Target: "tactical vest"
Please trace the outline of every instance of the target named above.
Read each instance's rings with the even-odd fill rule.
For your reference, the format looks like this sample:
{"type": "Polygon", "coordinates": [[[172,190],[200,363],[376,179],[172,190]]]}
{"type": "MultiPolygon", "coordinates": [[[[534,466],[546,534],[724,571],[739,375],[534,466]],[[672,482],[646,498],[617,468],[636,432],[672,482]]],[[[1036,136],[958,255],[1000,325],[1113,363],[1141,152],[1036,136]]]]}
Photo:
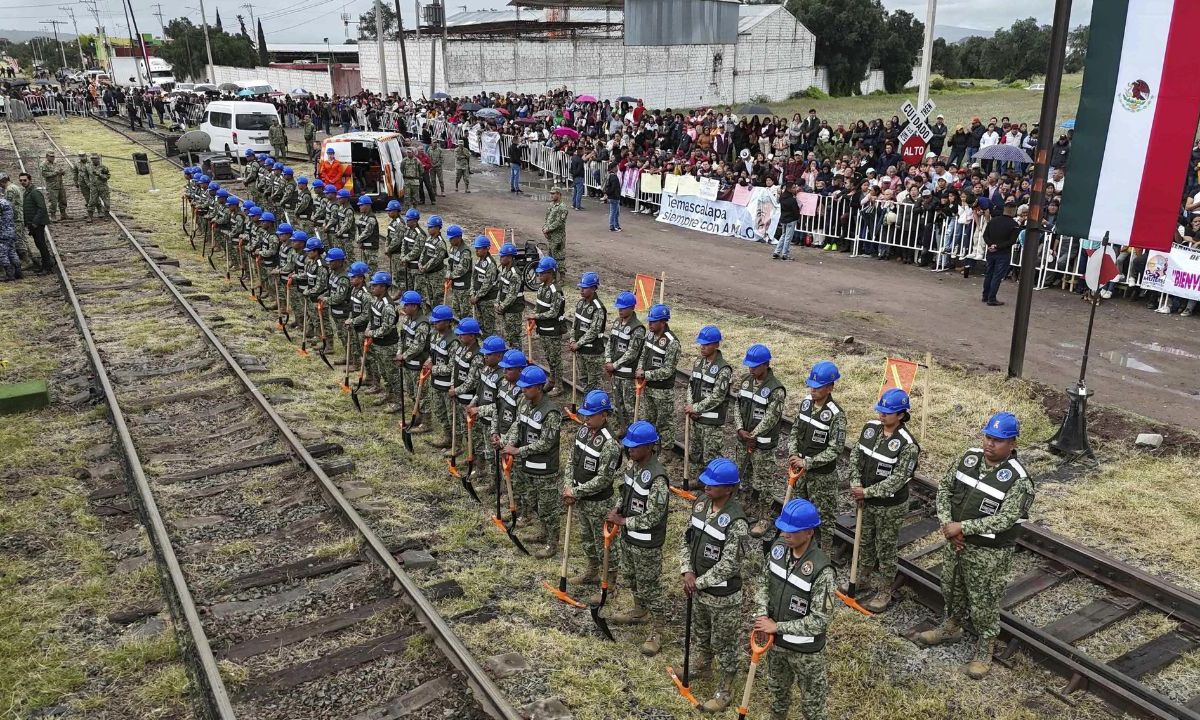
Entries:
{"type": "MultiPolygon", "coordinates": [[[[486,281],[489,269],[495,266],[495,261],[489,256],[475,262],[473,270],[473,288],[480,288],[486,281]]],[[[486,294],[478,297],[479,301],[494,301],[498,295],[499,283],[494,283],[486,294]]]]}
{"type": "Polygon", "coordinates": [[[305,287],[315,287],[318,279],[319,270],[323,265],[323,261],[319,257],[314,261],[309,262],[307,258],[304,263],[305,287]]]}
{"type": "MultiPolygon", "coordinates": [[[[663,367],[669,347],[675,341],[675,337],[670,330],[665,330],[659,338],[652,338],[648,332],[641,356],[641,368],[644,372],[658,369],[663,367]]],[[[654,389],[672,389],[675,383],[674,372],[670,377],[660,380],[647,380],[646,387],[654,389]]]]}
{"type": "MultiPolygon", "coordinates": [[[[712,500],[700,499],[694,503],[686,538],[689,545],[691,565],[697,577],[702,576],[718,563],[726,550],[728,528],[738,520],[746,521],[746,517],[740,503],[731,497],[723,509],[710,521],[708,516],[712,500]]],[[[721,597],[731,595],[739,591],[742,586],[742,578],[739,570],[738,574],[718,584],[709,586],[702,591],[710,595],[721,597]]],[[[738,548],[729,546],[728,552],[738,553],[738,548]]]]}
{"type": "MultiPolygon", "coordinates": [[[[807,460],[826,450],[833,439],[831,435],[831,428],[835,418],[843,412],[830,396],[822,408],[816,408],[810,395],[800,402],[796,417],[798,432],[798,453],[807,460]]],[[[821,467],[809,464],[805,467],[809,472],[823,473],[831,471],[836,465],[836,458],[821,467]]]]}
{"type": "MultiPolygon", "coordinates": [[[[466,256],[466,247],[461,244],[457,247],[451,247],[448,258],[452,268],[459,269],[466,256]]],[[[451,287],[455,290],[466,290],[469,286],[470,278],[470,274],[466,273],[461,277],[451,277],[451,287]]]]}
{"type": "MultiPolygon", "coordinates": [[[[758,387],[752,390],[751,385],[752,381],[749,377],[743,381],[738,392],[738,400],[741,417],[748,420],[745,429],[750,432],[758,425],[765,416],[771,395],[777,391],[786,393],[785,387],[775,378],[773,371],[768,371],[762,384],[758,387]]],[[[781,422],[777,422],[774,427],[770,429],[766,435],[755,437],[755,447],[757,451],[770,450],[774,449],[777,445],[781,422]]]]}
{"type": "Polygon", "coordinates": [[[313,210],[313,200],[310,192],[307,189],[299,192],[295,211],[297,216],[303,218],[310,218],[313,210]]]}
{"type": "MultiPolygon", "coordinates": [[[[711,363],[702,357],[697,360],[693,367],[689,384],[689,396],[691,404],[694,405],[704,398],[712,394],[715,390],[719,375],[724,369],[730,367],[718,349],[711,363]]],[[[727,394],[715,408],[698,414],[694,422],[708,426],[721,426],[725,423],[728,404],[727,394]]]]}
{"type": "Polygon", "coordinates": [[[499,390],[500,373],[498,368],[490,368],[485,364],[480,368],[478,395],[475,402],[477,407],[491,406],[495,404],[499,390]]]}
{"type": "MultiPolygon", "coordinates": [[[[529,407],[516,418],[519,428],[517,446],[523,447],[538,441],[544,432],[544,421],[553,414],[557,415],[561,413],[557,405],[544,395],[537,406],[529,407]]],[[[549,449],[542,453],[530,454],[521,459],[523,472],[534,476],[546,476],[557,475],[559,471],[559,451],[557,437],[549,449]]]]}
{"type": "MultiPolygon", "coordinates": [[[[409,256],[412,252],[421,236],[420,229],[415,227],[412,228],[406,227],[402,247],[402,255],[409,256]]],[[[413,271],[418,270],[418,260],[408,260],[406,263],[406,269],[413,271]]]]}
{"type": "Polygon", "coordinates": [[[514,384],[510,383],[506,379],[502,379],[499,385],[496,414],[496,432],[503,437],[511,426],[516,421],[521,395],[521,389],[514,384]]]}
{"type": "MultiPolygon", "coordinates": [[[[544,319],[539,317],[536,321],[536,330],[539,335],[550,336],[561,336],[563,332],[563,324],[565,313],[565,303],[557,318],[544,319]]],[[[536,301],[537,313],[542,313],[553,307],[555,296],[559,294],[555,284],[551,283],[547,285],[543,285],[537,290],[536,301]]]]}
{"type": "MultiPolygon", "coordinates": [[[[645,513],[648,497],[655,478],[662,478],[663,483],[668,483],[666,470],[656,457],[652,457],[644,468],[639,468],[636,463],[630,462],[626,464],[626,471],[623,482],[620,514],[626,518],[639,516],[645,513]]],[[[662,546],[666,538],[667,514],[665,514],[660,523],[647,531],[630,531],[627,525],[622,525],[622,538],[630,545],[647,548],[657,548],[662,546]]]]}
{"type": "Polygon", "coordinates": [[[591,301],[580,301],[575,308],[573,327],[573,340],[577,342],[587,332],[591,329],[593,323],[598,322],[600,325],[600,329],[595,339],[586,344],[578,346],[578,354],[593,356],[603,354],[603,343],[602,339],[606,326],[607,315],[604,307],[598,298],[593,297],[591,301]]]}
{"type": "MultiPolygon", "coordinates": [[[[351,303],[351,297],[352,293],[347,292],[347,299],[339,305],[329,304],[330,315],[337,320],[344,320],[350,317],[351,303]]],[[[349,286],[349,277],[343,274],[339,274],[335,275],[331,273],[329,280],[329,296],[333,297],[335,286],[339,291],[349,286]]]]}
{"type": "Polygon", "coordinates": [[[636,315],[631,315],[627,321],[617,320],[609,334],[609,354],[614,360],[614,377],[626,379],[632,379],[638,358],[634,358],[630,364],[625,366],[617,365],[615,361],[625,354],[629,348],[635,330],[644,327],[636,315]]]}
{"type": "MultiPolygon", "coordinates": [[[[951,517],[954,522],[987,518],[996,514],[1017,479],[1028,477],[1027,471],[1014,455],[993,468],[988,468],[981,448],[970,448],[959,460],[955,474],[956,480],[951,493],[951,517]]],[[[1027,521],[1029,508],[1033,499],[1031,494],[1022,508],[1020,517],[1013,526],[1006,530],[996,533],[965,535],[966,544],[988,547],[1012,547],[1021,533],[1020,524],[1027,521]]]]}
{"type": "MultiPolygon", "coordinates": [[[[856,450],[855,461],[858,466],[862,486],[866,488],[881,482],[890,476],[899,455],[907,445],[917,443],[902,425],[898,426],[890,439],[876,449],[872,448],[883,431],[883,425],[879,420],[873,420],[866,423],[860,434],[856,450]]],[[[906,479],[904,485],[891,497],[866,498],[866,504],[872,506],[887,507],[896,506],[907,502],[909,496],[908,479],[906,479]]]]}
{"type": "MultiPolygon", "coordinates": [[[[777,540],[771,547],[767,557],[768,569],[768,616],[777,623],[801,619],[808,615],[812,601],[812,584],[818,575],[829,565],[829,561],[815,542],[811,542],[806,552],[799,558],[793,558],[791,551],[781,540],[777,540]]],[[[789,650],[807,653],[818,652],[824,648],[826,638],[824,634],[816,636],[802,636],[776,632],[774,644],[789,650]]]]}
{"type": "MultiPolygon", "coordinates": [[[[391,303],[386,296],[382,298],[377,298],[371,303],[370,310],[371,315],[369,323],[370,329],[377,330],[383,326],[384,310],[391,303]]],[[[389,333],[381,337],[376,336],[372,338],[372,344],[386,347],[394,345],[399,341],[399,334],[395,327],[389,333]]]]}
{"type": "MultiPolygon", "coordinates": [[[[436,368],[440,365],[448,365],[452,362],[450,356],[451,350],[450,346],[454,339],[452,332],[448,331],[444,334],[434,331],[429,343],[429,351],[433,361],[433,367],[436,368]]],[[[452,375],[453,367],[450,374],[434,370],[431,376],[431,383],[433,388],[442,392],[447,392],[452,385],[452,375]]]]}
{"type": "Polygon", "coordinates": [[[263,238],[263,244],[261,249],[262,265],[268,268],[274,268],[278,266],[279,262],[278,254],[279,252],[279,247],[276,236],[272,235],[268,235],[263,238]]]}
{"type": "MultiPolygon", "coordinates": [[[[460,343],[456,347],[453,356],[454,370],[453,383],[456,387],[463,384],[469,376],[471,365],[478,352],[478,347],[468,348],[460,343]]],[[[462,405],[467,406],[475,397],[475,393],[466,393],[464,394],[457,394],[455,399],[462,405]]]]}
{"type": "MultiPolygon", "coordinates": [[[[520,294],[522,283],[521,278],[510,267],[507,271],[503,268],[499,268],[498,283],[502,297],[508,298],[513,296],[512,288],[513,284],[517,286],[516,292],[520,294]]],[[[502,310],[502,314],[507,314],[522,313],[524,310],[523,303],[514,303],[509,307],[502,310]]]]}
{"type": "MultiPolygon", "coordinates": [[[[594,479],[604,468],[599,467],[602,450],[606,443],[615,441],[607,428],[603,427],[594,434],[586,425],[580,427],[576,435],[572,452],[573,483],[575,489],[594,479]]],[[[577,500],[586,501],[607,500],[613,496],[614,490],[611,484],[591,495],[577,496],[577,500]]]]}
{"type": "Polygon", "coordinates": [[[303,251],[298,251],[293,248],[293,283],[299,293],[303,295],[307,287],[308,279],[305,272],[303,251]]]}
{"type": "Polygon", "coordinates": [[[429,252],[429,257],[436,258],[424,272],[427,276],[436,273],[441,273],[444,267],[446,256],[444,242],[441,236],[429,236],[425,241],[422,253],[423,258],[429,252]]]}
{"type": "MultiPolygon", "coordinates": [[[[411,350],[411,346],[415,341],[420,328],[429,324],[426,318],[420,315],[406,321],[403,327],[404,337],[404,347],[406,355],[411,350]]],[[[429,355],[429,348],[427,344],[420,352],[405,360],[403,365],[405,369],[412,371],[419,371],[429,355]]]]}
{"type": "Polygon", "coordinates": [[[360,214],[356,221],[356,227],[359,237],[359,242],[364,249],[377,249],[379,242],[378,229],[377,220],[369,213],[364,214],[360,214]]]}

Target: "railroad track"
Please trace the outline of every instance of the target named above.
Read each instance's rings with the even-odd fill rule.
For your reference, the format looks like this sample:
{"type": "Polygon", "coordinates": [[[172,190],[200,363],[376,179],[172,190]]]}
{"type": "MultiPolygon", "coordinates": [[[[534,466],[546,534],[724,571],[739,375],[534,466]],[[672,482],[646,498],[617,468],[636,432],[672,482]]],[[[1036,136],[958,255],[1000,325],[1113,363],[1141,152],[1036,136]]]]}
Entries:
{"type": "MultiPolygon", "coordinates": [[[[92,499],[118,504],[126,496],[146,528],[203,716],[215,718],[391,718],[435,702],[438,714],[511,720],[519,717],[394,556],[410,546],[382,540],[361,518],[317,458],[341,452],[336,444],[305,444],[278,414],[253,378],[254,359],[235,356],[212,331],[169,273],[170,259],[143,243],[111,212],[99,222],[82,220],[84,210],[73,193],[68,214],[80,219],[54,224],[47,232],[65,292],[118,439],[128,477],[128,484],[97,490],[92,499]],[[439,649],[443,662],[404,668],[404,655],[410,640],[424,632],[439,649]]],[[[38,123],[5,124],[18,164],[52,146],[67,156],[38,123]]]]}
{"type": "MultiPolygon", "coordinates": [[[[1063,687],[1046,689],[1069,704],[1075,692],[1090,691],[1118,709],[1141,717],[1200,720],[1200,695],[1185,698],[1168,696],[1145,682],[1187,654],[1200,649],[1200,596],[1032,523],[1026,523],[1019,541],[1018,568],[1027,568],[1012,579],[1002,604],[1002,639],[1007,642],[997,657],[1002,663],[1023,648],[1039,662],[1065,679],[1063,687]],[[1079,649],[1087,639],[1141,613],[1150,613],[1170,620],[1173,628],[1104,662],[1079,649]],[[1036,624],[1022,617],[1019,608],[1076,579],[1095,585],[1095,592],[1085,593],[1091,600],[1061,613],[1050,623],[1036,624]]],[[[936,612],[941,610],[940,577],[936,554],[944,544],[932,512],[937,480],[919,473],[912,487],[914,497],[906,524],[900,534],[900,581],[913,590],[918,600],[936,612]]],[[[834,534],[842,542],[853,543],[854,513],[841,513],[834,534]]],[[[677,372],[677,389],[681,403],[687,385],[688,373],[677,372]]],[[[910,629],[909,634],[931,627],[938,618],[932,614],[927,622],[910,629]]],[[[119,126],[113,128],[135,142],[145,144],[119,126]]],[[[682,444],[676,443],[674,452],[682,457],[682,444]]],[[[785,430],[790,430],[792,420],[784,418],[785,430]]]]}

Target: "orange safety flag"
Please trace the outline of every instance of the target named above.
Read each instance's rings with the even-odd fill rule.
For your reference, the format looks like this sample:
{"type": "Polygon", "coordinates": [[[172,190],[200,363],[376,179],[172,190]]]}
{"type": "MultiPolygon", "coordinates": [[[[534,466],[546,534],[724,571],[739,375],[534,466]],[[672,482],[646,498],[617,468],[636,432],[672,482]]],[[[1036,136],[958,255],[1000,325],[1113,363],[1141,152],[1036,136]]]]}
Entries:
{"type": "Polygon", "coordinates": [[[899,388],[911,393],[918,369],[918,363],[889,357],[885,359],[884,375],[879,395],[892,388],[899,388]]]}
{"type": "Polygon", "coordinates": [[[485,227],[483,233],[490,241],[489,253],[494,255],[498,253],[500,249],[505,242],[506,232],[504,228],[492,227],[485,227]]]}
{"type": "Polygon", "coordinates": [[[636,299],[635,311],[644,311],[651,307],[654,303],[656,280],[653,276],[641,274],[636,274],[634,287],[633,291],[636,299]]]}

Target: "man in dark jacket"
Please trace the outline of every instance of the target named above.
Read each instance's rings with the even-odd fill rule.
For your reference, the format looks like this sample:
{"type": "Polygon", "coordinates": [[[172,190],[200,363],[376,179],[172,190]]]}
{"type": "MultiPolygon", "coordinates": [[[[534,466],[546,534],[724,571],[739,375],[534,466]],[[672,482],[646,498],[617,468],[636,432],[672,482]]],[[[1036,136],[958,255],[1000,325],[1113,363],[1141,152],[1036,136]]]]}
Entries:
{"type": "Polygon", "coordinates": [[[578,210],[584,210],[581,203],[585,185],[584,180],[585,172],[584,151],[582,147],[576,149],[574,155],[571,157],[569,169],[573,187],[572,202],[572,208],[578,210]]]}
{"type": "Polygon", "coordinates": [[[1009,273],[1011,249],[1017,242],[1021,228],[1014,217],[1016,213],[1016,203],[1008,202],[1004,206],[1002,215],[992,217],[985,228],[983,237],[986,248],[986,268],[983,288],[982,301],[991,306],[1005,305],[1003,301],[997,300],[996,295],[1002,281],[1009,273]]]}
{"type": "Polygon", "coordinates": [[[930,128],[933,135],[929,142],[928,147],[929,151],[933,152],[936,157],[941,157],[948,132],[948,128],[944,121],[944,116],[938,115],[935,122],[930,128]]]}
{"type": "Polygon", "coordinates": [[[783,228],[781,237],[775,251],[772,256],[773,259],[790,260],[790,249],[793,236],[800,216],[800,212],[796,196],[797,188],[795,182],[788,182],[780,197],[780,205],[781,211],[779,221],[779,225],[783,228]]]}
{"type": "Polygon", "coordinates": [[[1050,153],[1050,166],[1053,168],[1066,167],[1068,161],[1070,150],[1070,143],[1066,135],[1060,135],[1058,139],[1051,148],[1050,153]]]}
{"type": "Polygon", "coordinates": [[[966,156],[966,163],[970,165],[976,152],[980,149],[981,139],[987,129],[980,123],[979,117],[973,117],[971,126],[968,130],[968,140],[966,156]]]}
{"type": "Polygon", "coordinates": [[[617,173],[618,169],[618,163],[611,163],[609,166],[609,174],[605,186],[605,192],[609,208],[609,216],[610,232],[618,232],[622,231],[619,222],[619,211],[621,199],[621,180],[617,173]]]}
{"type": "Polygon", "coordinates": [[[24,191],[23,202],[24,222],[41,256],[39,265],[33,269],[37,272],[49,272],[53,267],[53,260],[49,250],[45,234],[45,229],[49,219],[45,197],[41,190],[33,186],[30,174],[22,172],[19,176],[19,181],[24,191]]]}
{"type": "Polygon", "coordinates": [[[520,184],[520,180],[522,153],[524,145],[524,139],[519,139],[514,138],[509,147],[508,159],[510,166],[510,192],[521,193],[520,184]]]}

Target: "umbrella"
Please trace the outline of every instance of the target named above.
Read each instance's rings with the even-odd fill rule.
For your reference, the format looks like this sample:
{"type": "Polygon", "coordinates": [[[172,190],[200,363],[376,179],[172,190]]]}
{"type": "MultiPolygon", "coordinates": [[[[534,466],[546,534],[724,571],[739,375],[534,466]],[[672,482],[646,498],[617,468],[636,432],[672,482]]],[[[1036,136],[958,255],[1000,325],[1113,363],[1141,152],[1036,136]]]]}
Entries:
{"type": "Polygon", "coordinates": [[[501,112],[492,108],[482,108],[475,111],[475,113],[478,117],[493,118],[498,118],[503,117],[501,112]]]}
{"type": "Polygon", "coordinates": [[[235,93],[240,97],[248,97],[253,96],[256,94],[254,90],[250,88],[244,88],[235,93]]]}
{"type": "Polygon", "coordinates": [[[1075,128],[1075,124],[1076,122],[1075,118],[1070,118],[1072,119],[1065,120],[1059,127],[1063,129],[1072,130],[1075,128]]]}
{"type": "Polygon", "coordinates": [[[503,108],[497,108],[498,112],[506,117],[510,115],[510,113],[507,109],[503,108]]]}
{"type": "Polygon", "coordinates": [[[219,88],[214,85],[210,84],[203,83],[201,84],[196,84],[192,89],[193,92],[218,92],[219,88]]]}
{"type": "Polygon", "coordinates": [[[594,103],[598,100],[593,96],[584,94],[576,97],[576,102],[587,103],[594,103]]]}
{"type": "Polygon", "coordinates": [[[306,90],[302,88],[294,88],[288,93],[293,97],[311,97],[311,93],[306,90]]]}
{"type": "Polygon", "coordinates": [[[752,105],[744,105],[739,111],[740,114],[747,115],[771,115],[772,111],[764,105],[752,105]]]}
{"type": "Polygon", "coordinates": [[[621,96],[617,98],[617,101],[622,102],[637,102],[637,98],[630,96],[621,96]]]}
{"type": "Polygon", "coordinates": [[[435,92],[432,96],[433,99],[446,99],[450,98],[450,94],[443,92],[435,92]]]}
{"type": "Polygon", "coordinates": [[[553,129],[553,135],[558,136],[565,136],[573,139],[577,139],[580,137],[580,133],[572,128],[560,126],[553,129]]]}
{"type": "Polygon", "coordinates": [[[461,110],[469,112],[474,112],[480,110],[482,106],[476,103],[465,103],[460,106],[461,110]]]}
{"type": "Polygon", "coordinates": [[[540,122],[534,118],[524,117],[522,118],[517,118],[514,122],[527,125],[532,125],[540,122]]]}
{"type": "Polygon", "coordinates": [[[533,117],[538,118],[546,118],[555,116],[555,111],[549,109],[538,111],[533,113],[533,117]]]}
{"type": "Polygon", "coordinates": [[[1014,162],[1031,163],[1032,160],[1027,153],[1015,145],[1001,144],[996,144],[982,149],[975,153],[974,158],[992,160],[1003,162],[1014,162]]]}
{"type": "Polygon", "coordinates": [[[220,91],[225,92],[235,93],[239,91],[240,86],[235,83],[221,83],[216,89],[220,91]]]}

